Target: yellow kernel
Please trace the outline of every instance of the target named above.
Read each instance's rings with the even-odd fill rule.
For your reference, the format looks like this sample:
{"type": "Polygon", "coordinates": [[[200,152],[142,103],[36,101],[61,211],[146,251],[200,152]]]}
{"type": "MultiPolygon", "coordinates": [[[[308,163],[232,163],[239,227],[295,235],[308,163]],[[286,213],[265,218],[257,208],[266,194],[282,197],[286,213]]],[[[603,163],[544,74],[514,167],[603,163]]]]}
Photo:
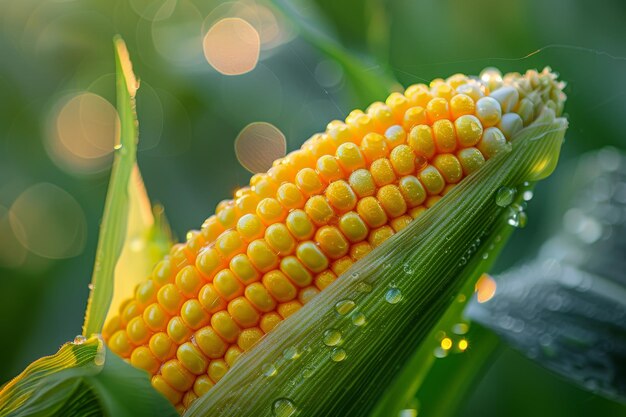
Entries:
{"type": "Polygon", "coordinates": [[[278,313],[274,312],[270,312],[263,315],[259,325],[261,329],[264,333],[268,333],[277,325],[282,321],[282,317],[278,313]]]}
{"type": "Polygon", "coordinates": [[[457,93],[467,95],[475,102],[485,95],[484,94],[479,83],[473,80],[469,80],[466,84],[461,85],[456,88],[457,93]]]}
{"type": "Polygon", "coordinates": [[[429,159],[433,157],[436,151],[434,136],[431,127],[423,124],[415,127],[410,131],[408,139],[408,144],[417,154],[429,159]]]}
{"type": "Polygon", "coordinates": [[[436,121],[433,125],[433,132],[436,146],[439,152],[452,152],[456,149],[457,145],[456,136],[454,126],[450,120],[445,119],[436,121]]]}
{"type": "MultiPolygon", "coordinates": [[[[267,286],[265,283],[265,278],[266,274],[263,279],[263,284],[259,283],[259,282],[251,284],[245,288],[245,296],[248,301],[258,310],[262,312],[267,312],[271,311],[275,309],[276,303],[269,291],[267,286]]],[[[272,271],[267,274],[271,274],[279,271],[272,271]]]]}
{"type": "Polygon", "coordinates": [[[344,174],[337,160],[334,156],[330,155],[324,155],[318,159],[316,167],[317,171],[319,175],[325,182],[329,183],[336,180],[343,178],[344,174]]]}
{"type": "Polygon", "coordinates": [[[279,188],[277,192],[277,198],[280,203],[287,209],[302,208],[305,202],[305,198],[297,187],[292,183],[283,183],[279,188]]]}
{"type": "Polygon", "coordinates": [[[302,306],[302,305],[299,301],[293,300],[295,301],[292,301],[280,304],[277,309],[278,313],[284,318],[286,318],[298,311],[302,306]]]}
{"type": "Polygon", "coordinates": [[[385,138],[387,142],[389,149],[393,149],[398,146],[405,143],[407,135],[405,129],[399,125],[395,125],[388,128],[385,132],[385,138]]]}
{"type": "Polygon", "coordinates": [[[376,133],[368,133],[363,139],[361,145],[361,149],[366,159],[366,161],[370,163],[380,158],[383,158],[387,156],[389,151],[387,144],[383,135],[376,133]]]}
{"type": "Polygon", "coordinates": [[[120,329],[121,323],[119,316],[114,316],[111,318],[106,322],[102,332],[103,338],[107,341],[111,336],[115,332],[120,329]]]}
{"type": "Polygon", "coordinates": [[[322,290],[332,283],[337,277],[332,271],[328,270],[318,274],[315,278],[315,285],[318,289],[322,290]]]}
{"type": "Polygon", "coordinates": [[[242,351],[239,347],[235,345],[231,345],[227,350],[225,354],[224,355],[224,359],[230,368],[231,367],[234,366],[233,365],[240,356],[242,352],[242,351]]]}
{"type": "Polygon", "coordinates": [[[319,176],[314,169],[310,168],[304,168],[300,170],[296,176],[296,181],[295,183],[299,189],[305,196],[309,196],[319,194],[323,191],[324,185],[321,180],[319,176]]]}
{"type": "Polygon", "coordinates": [[[221,234],[217,239],[215,243],[215,247],[225,260],[229,260],[235,255],[243,252],[245,248],[244,243],[240,235],[237,231],[233,230],[228,230],[221,234]]]}
{"type": "Polygon", "coordinates": [[[228,346],[211,326],[206,326],[196,332],[194,336],[196,343],[204,355],[210,359],[217,359],[222,357],[225,353],[228,346]]]}
{"type": "Polygon", "coordinates": [[[257,269],[262,272],[266,272],[275,268],[278,264],[278,257],[269,246],[264,239],[257,239],[249,244],[247,250],[247,256],[257,269]]]}
{"type": "MultiPolygon", "coordinates": [[[[176,286],[181,293],[186,297],[192,297],[196,295],[203,282],[195,267],[188,265],[179,271],[175,279],[176,286]]],[[[169,312],[172,313],[176,312],[177,306],[173,311],[169,309],[165,309],[169,312]]],[[[168,286],[163,286],[159,292],[160,292],[168,286]]]]}
{"type": "Polygon", "coordinates": [[[429,103],[432,98],[432,94],[427,86],[423,84],[415,84],[407,88],[404,94],[409,100],[412,106],[418,106],[425,107],[429,103]]]}
{"type": "Polygon", "coordinates": [[[387,223],[387,215],[378,201],[378,200],[373,197],[366,197],[361,199],[357,205],[357,211],[359,215],[368,225],[370,227],[374,228],[379,227],[387,223]]]}
{"type": "Polygon", "coordinates": [[[354,262],[353,261],[349,256],[345,256],[333,262],[331,266],[331,270],[338,276],[342,274],[352,266],[354,262]]]}
{"type": "Polygon", "coordinates": [[[443,197],[438,195],[436,196],[430,196],[426,201],[425,205],[427,208],[431,208],[435,204],[443,197]]]}
{"type": "Polygon", "coordinates": [[[330,205],[325,197],[318,195],[310,198],[305,205],[305,211],[308,216],[316,225],[320,225],[327,224],[335,215],[334,211],[330,205]]]}
{"type": "Polygon", "coordinates": [[[450,154],[440,154],[434,158],[433,162],[433,166],[439,171],[447,183],[456,183],[460,181],[463,175],[462,167],[458,159],[454,155],[450,154]]]}
{"type": "Polygon", "coordinates": [[[193,392],[199,397],[200,397],[207,393],[214,385],[214,384],[207,375],[202,375],[197,377],[194,383],[193,388],[193,392]]]}
{"type": "Polygon", "coordinates": [[[257,195],[252,193],[249,193],[239,197],[235,200],[235,204],[238,214],[242,215],[246,214],[250,214],[255,212],[259,199],[257,195]]]}
{"type": "Polygon", "coordinates": [[[424,206],[420,206],[414,208],[409,211],[409,215],[414,219],[415,219],[421,215],[426,209],[426,207],[424,206]]]}
{"type": "MultiPolygon", "coordinates": [[[[284,163],[290,167],[292,171],[292,178],[288,181],[292,181],[294,176],[298,169],[300,169],[303,167],[312,167],[315,163],[316,156],[311,152],[311,149],[301,149],[290,152],[286,155],[284,159],[284,163]]],[[[326,139],[322,145],[318,139],[316,147],[323,146],[321,147],[327,146],[331,143],[330,139],[324,135],[320,135],[320,139],[326,139]]],[[[335,148],[331,148],[327,153],[331,153],[335,148]]]]}
{"type": "Polygon", "coordinates": [[[192,387],[195,378],[193,374],[188,371],[177,359],[172,359],[172,360],[165,362],[162,366],[160,370],[161,375],[166,382],[173,388],[180,392],[188,391],[192,387]]]}
{"type": "Polygon", "coordinates": [[[359,148],[355,143],[348,142],[339,146],[336,152],[336,156],[341,167],[348,172],[351,172],[361,168],[365,168],[365,161],[364,157],[359,148]]]}
{"type": "Polygon", "coordinates": [[[482,138],[477,147],[486,159],[491,158],[497,154],[508,149],[510,145],[507,143],[506,138],[498,128],[494,127],[486,128],[482,138]]]}
{"type": "Polygon", "coordinates": [[[469,96],[465,94],[456,94],[450,101],[450,111],[453,119],[456,119],[464,115],[470,115],[474,114],[475,108],[475,104],[473,99],[469,96]]]}
{"type": "Polygon", "coordinates": [[[286,210],[284,208],[277,199],[271,198],[265,198],[259,202],[256,211],[257,215],[261,220],[264,224],[268,225],[284,221],[287,214],[286,210]]]}
{"type": "Polygon", "coordinates": [[[409,101],[402,93],[394,92],[389,95],[386,101],[386,104],[390,109],[394,117],[397,122],[401,121],[406,111],[410,106],[409,101]]]}
{"type": "Polygon", "coordinates": [[[137,368],[143,369],[149,373],[154,374],[158,371],[160,364],[158,360],[154,356],[151,352],[149,348],[145,346],[140,346],[133,350],[130,359],[130,361],[133,366],[137,368]]]}
{"type": "Polygon", "coordinates": [[[336,259],[345,255],[349,249],[349,243],[340,231],[335,226],[324,226],[317,230],[315,238],[321,249],[326,255],[332,259],[336,259]]]}
{"type": "Polygon", "coordinates": [[[235,342],[237,338],[240,331],[241,331],[238,325],[228,312],[224,311],[220,311],[211,316],[211,326],[226,342],[233,343],[235,342]]]}
{"type": "Polygon", "coordinates": [[[393,229],[389,226],[386,225],[374,230],[370,234],[368,241],[374,248],[378,246],[393,235],[394,233],[393,229]]]}
{"type": "Polygon", "coordinates": [[[500,121],[501,116],[502,112],[500,104],[498,101],[491,97],[483,97],[477,101],[476,106],[476,115],[480,120],[484,128],[497,125],[500,121]]]}
{"type": "Polygon", "coordinates": [[[339,227],[341,231],[346,237],[346,238],[352,242],[358,242],[364,240],[367,236],[369,231],[367,226],[358,214],[354,212],[349,212],[342,216],[339,222],[339,227]]]}
{"type": "Polygon", "coordinates": [[[174,389],[165,381],[161,375],[156,375],[151,379],[151,383],[154,388],[164,396],[173,404],[178,404],[182,399],[182,394],[174,389]]]}
{"type": "Polygon", "coordinates": [[[215,313],[225,308],[227,304],[225,300],[218,293],[213,285],[209,283],[204,285],[200,290],[198,295],[198,299],[204,308],[210,313],[215,313]]]}
{"type": "Polygon", "coordinates": [[[483,129],[479,119],[475,116],[471,115],[464,115],[456,119],[455,124],[456,132],[459,145],[464,148],[476,145],[480,140],[483,133],[483,129]]]}
{"type": "Polygon", "coordinates": [[[198,254],[195,265],[198,270],[206,280],[212,279],[215,274],[222,268],[223,262],[219,256],[218,252],[213,248],[209,247],[198,254]]]}
{"type": "Polygon", "coordinates": [[[529,98],[523,98],[520,102],[518,107],[517,112],[522,119],[524,127],[531,123],[534,117],[534,106],[532,102],[529,98]]]}
{"type": "Polygon", "coordinates": [[[307,214],[303,211],[298,209],[293,211],[289,213],[285,222],[287,227],[291,233],[296,239],[301,240],[305,240],[309,239],[313,236],[314,232],[314,227],[307,214]]]}
{"type": "Polygon", "coordinates": [[[140,314],[139,306],[134,300],[122,306],[121,313],[121,324],[125,325],[133,318],[140,314]]]}
{"type": "Polygon", "coordinates": [[[423,184],[429,195],[434,195],[438,194],[442,191],[445,186],[445,181],[440,172],[433,166],[429,165],[417,175],[421,183],[423,184]]]}
{"type": "Polygon", "coordinates": [[[239,336],[237,344],[242,351],[247,351],[262,338],[264,334],[262,330],[257,327],[253,327],[255,328],[251,328],[243,330],[239,336]]]}
{"type": "Polygon", "coordinates": [[[214,360],[210,362],[207,373],[212,381],[216,383],[225,375],[229,368],[227,364],[224,360],[218,359],[219,360],[214,360]]]}
{"type": "Polygon", "coordinates": [[[168,319],[167,313],[156,303],[153,303],[146,308],[143,313],[143,318],[145,322],[150,329],[154,331],[159,331],[165,329],[168,319]]]}
{"type": "Polygon", "coordinates": [[[372,250],[372,246],[367,242],[360,242],[353,245],[352,246],[350,252],[350,256],[356,261],[357,261],[367,255],[372,250]]]}
{"type": "MultiPolygon", "coordinates": [[[[155,334],[151,337],[148,345],[152,354],[160,361],[164,361],[171,357],[175,354],[176,350],[176,346],[166,333],[160,332],[155,334]]],[[[111,340],[109,340],[108,344],[111,349],[111,340]]]]}
{"type": "Polygon", "coordinates": [[[157,286],[161,286],[171,281],[172,277],[172,269],[169,260],[165,259],[165,260],[159,262],[155,267],[152,272],[152,277],[157,286]]]}
{"type": "Polygon", "coordinates": [[[184,300],[182,295],[178,289],[175,284],[167,284],[162,287],[157,294],[157,299],[162,308],[169,314],[176,314],[180,310],[180,306],[182,305],[184,300]]]}
{"type": "Polygon", "coordinates": [[[364,114],[359,110],[354,110],[346,119],[346,123],[353,135],[355,142],[359,142],[365,134],[374,130],[374,122],[369,115],[364,114]]]}
{"type": "Polygon", "coordinates": [[[466,75],[459,73],[457,73],[447,78],[446,81],[451,87],[455,89],[459,86],[464,84],[467,83],[468,79],[466,75]]]}
{"type": "Polygon", "coordinates": [[[454,89],[449,85],[447,83],[443,82],[444,83],[437,84],[433,89],[433,95],[436,97],[440,97],[449,100],[451,99],[454,93],[454,89]]]}
{"type": "Polygon", "coordinates": [[[394,123],[394,117],[390,108],[386,105],[382,103],[378,102],[379,103],[374,103],[368,107],[367,112],[371,119],[373,120],[376,131],[384,131],[388,127],[394,123]]]}
{"type": "Polygon", "coordinates": [[[377,194],[377,198],[388,215],[392,218],[398,217],[406,212],[407,206],[405,201],[398,187],[390,184],[380,188],[377,194]]]}
{"type": "Polygon", "coordinates": [[[242,283],[239,281],[231,270],[227,268],[228,269],[224,269],[217,273],[213,280],[213,285],[215,289],[224,300],[229,301],[243,294],[244,287],[242,283]]]}
{"type": "Polygon", "coordinates": [[[443,196],[444,196],[450,192],[456,185],[457,184],[448,184],[444,189],[441,194],[443,196]]]}
{"type": "Polygon", "coordinates": [[[349,211],[355,207],[357,199],[357,197],[348,183],[342,179],[329,184],[325,192],[326,197],[331,205],[340,212],[344,212],[349,211]]]}
{"type": "Polygon", "coordinates": [[[328,135],[319,133],[314,135],[303,144],[301,152],[306,155],[306,159],[297,158],[293,158],[297,151],[292,152],[286,157],[291,165],[296,169],[304,167],[311,167],[315,164],[315,160],[324,155],[334,154],[336,147],[332,139],[328,135]]]}
{"type": "Polygon", "coordinates": [[[284,161],[284,159],[279,159],[276,161],[274,161],[274,165],[267,171],[267,175],[277,184],[281,184],[292,181],[294,176],[296,172],[287,164],[284,161]]]}
{"type": "Polygon", "coordinates": [[[320,272],[324,270],[328,267],[328,260],[314,242],[310,241],[306,241],[301,243],[298,247],[296,253],[299,260],[310,270],[314,272],[320,272]]]}
{"type": "Polygon", "coordinates": [[[245,214],[238,220],[237,224],[236,229],[240,236],[247,241],[250,241],[258,238],[262,236],[265,228],[261,220],[257,215],[253,214],[245,214]]]}
{"type": "Polygon", "coordinates": [[[151,303],[155,301],[156,298],[157,288],[154,281],[150,279],[138,285],[135,294],[135,298],[138,304],[142,309],[151,303]]]}
{"type": "Polygon", "coordinates": [[[426,107],[426,111],[430,122],[433,123],[439,120],[449,119],[450,115],[449,110],[449,105],[447,100],[443,98],[437,97],[429,101],[426,107]]]}
{"type": "Polygon", "coordinates": [[[234,204],[230,203],[229,205],[224,207],[223,209],[216,212],[216,215],[218,220],[224,229],[228,229],[234,226],[236,219],[236,209],[234,204]]]}
{"type": "Polygon", "coordinates": [[[415,176],[409,175],[402,178],[399,182],[400,191],[409,207],[413,207],[417,206],[421,204],[425,201],[427,195],[426,191],[420,181],[415,176]]]}
{"type": "Polygon", "coordinates": [[[376,188],[372,175],[369,170],[363,169],[358,169],[351,174],[349,178],[349,183],[353,191],[361,198],[368,196],[374,195],[376,188]]]}
{"type": "Polygon", "coordinates": [[[259,280],[260,276],[257,270],[255,269],[247,255],[243,254],[237,255],[230,261],[229,266],[231,270],[235,275],[242,283],[247,284],[259,280]]]}
{"type": "MultiPolygon", "coordinates": [[[[313,299],[318,293],[319,295],[319,291],[316,287],[312,286],[309,286],[304,288],[300,290],[298,297],[298,299],[303,305],[307,303],[313,299]]],[[[260,327],[263,329],[263,326],[260,327]]]]}
{"type": "Polygon", "coordinates": [[[303,287],[311,284],[312,279],[312,275],[310,273],[295,256],[287,256],[282,259],[280,265],[280,270],[293,282],[298,286],[303,287]]]}
{"type": "Polygon", "coordinates": [[[274,298],[279,302],[284,302],[292,300],[297,296],[297,292],[296,288],[286,276],[280,270],[273,270],[264,275],[263,280],[263,284],[272,296],[274,298]]]}
{"type": "Polygon", "coordinates": [[[127,326],[127,335],[129,340],[136,345],[141,345],[148,341],[151,335],[151,332],[148,328],[141,315],[130,320],[127,326]]]}
{"type": "Polygon", "coordinates": [[[184,342],[188,340],[192,333],[192,331],[179,316],[171,318],[167,326],[167,333],[171,340],[178,344],[182,344],[184,342]]]}
{"type": "Polygon", "coordinates": [[[228,311],[231,316],[241,327],[246,328],[255,326],[259,320],[259,316],[258,312],[254,309],[250,302],[244,297],[238,297],[230,302],[228,305],[228,311]]]}
{"type": "Polygon", "coordinates": [[[177,358],[180,362],[187,370],[196,375],[201,375],[207,370],[208,361],[200,351],[190,342],[186,342],[178,347],[176,355],[177,358]]]}
{"type": "MultiPolygon", "coordinates": [[[[193,391],[189,391],[184,394],[182,402],[183,410],[182,408],[182,413],[184,413],[186,409],[188,409],[198,397],[193,391]]],[[[181,414],[180,411],[179,414],[181,414]]]]}
{"type": "Polygon", "coordinates": [[[328,126],[326,131],[328,135],[332,140],[334,145],[338,146],[344,143],[349,142],[353,140],[353,135],[347,125],[342,122],[336,121],[337,123],[330,122],[328,126]]]}
{"type": "Polygon", "coordinates": [[[408,109],[405,114],[403,119],[402,126],[405,131],[409,131],[415,126],[428,123],[428,119],[426,109],[420,106],[416,106],[408,109]]]}
{"type": "Polygon", "coordinates": [[[193,329],[197,329],[209,323],[210,316],[202,307],[201,303],[196,299],[190,299],[184,303],[181,309],[181,316],[184,321],[186,325],[193,329]]]}
{"type": "Polygon", "coordinates": [[[275,196],[278,186],[275,182],[265,175],[262,175],[260,180],[254,184],[252,188],[260,200],[261,198],[271,197],[275,196]]]}
{"type": "Polygon", "coordinates": [[[284,224],[280,223],[276,223],[267,228],[265,234],[265,240],[274,251],[282,256],[290,254],[295,248],[296,242],[284,224]]]}
{"type": "Polygon", "coordinates": [[[125,330],[119,330],[113,334],[109,340],[108,345],[111,350],[115,353],[122,357],[128,357],[132,350],[132,346],[127,334],[125,330]]]}
{"type": "Polygon", "coordinates": [[[461,165],[463,169],[464,175],[468,175],[480,168],[484,163],[485,159],[480,151],[477,148],[471,147],[469,148],[463,149],[457,153],[457,156],[461,165]]]}
{"type": "Polygon", "coordinates": [[[377,160],[372,163],[370,169],[373,179],[377,186],[381,186],[395,182],[396,176],[390,161],[386,158],[382,158],[377,160]]]}
{"type": "Polygon", "coordinates": [[[413,173],[415,170],[415,155],[413,151],[410,146],[406,145],[400,145],[393,149],[390,156],[390,161],[395,171],[399,175],[405,175],[413,173]]]}
{"type": "Polygon", "coordinates": [[[401,216],[396,218],[391,221],[390,224],[394,231],[398,232],[407,227],[413,219],[408,215],[403,215],[401,216]]]}
{"type": "Polygon", "coordinates": [[[220,224],[215,215],[213,215],[206,219],[201,228],[201,232],[207,242],[212,242],[225,230],[221,224],[220,224]]]}

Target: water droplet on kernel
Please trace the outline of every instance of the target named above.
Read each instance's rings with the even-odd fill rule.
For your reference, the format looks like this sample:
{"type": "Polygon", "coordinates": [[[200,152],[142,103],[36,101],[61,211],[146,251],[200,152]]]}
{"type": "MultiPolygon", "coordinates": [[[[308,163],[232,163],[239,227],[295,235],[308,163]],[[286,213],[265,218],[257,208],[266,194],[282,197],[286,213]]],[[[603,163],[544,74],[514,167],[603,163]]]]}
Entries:
{"type": "Polygon", "coordinates": [[[342,340],[342,335],[340,331],[336,329],[329,329],[324,332],[324,334],[323,341],[326,346],[336,346],[340,344],[342,340]]]}
{"type": "Polygon", "coordinates": [[[286,398],[280,398],[275,400],[272,406],[272,412],[275,417],[289,417],[295,414],[297,410],[296,406],[290,399],[286,398]]]}
{"type": "Polygon", "coordinates": [[[292,347],[287,348],[283,351],[283,355],[286,359],[290,360],[294,360],[298,358],[300,356],[300,352],[299,351],[295,346],[290,346],[292,347]]]}
{"type": "Polygon", "coordinates": [[[356,326],[360,326],[358,327],[365,325],[367,322],[366,316],[363,313],[359,312],[355,312],[352,316],[352,323],[356,326]]]}
{"type": "Polygon", "coordinates": [[[385,299],[388,303],[392,304],[396,304],[400,302],[402,300],[403,296],[400,290],[396,287],[393,287],[389,288],[385,295],[385,299]]]}
{"type": "Polygon", "coordinates": [[[274,364],[270,363],[267,363],[262,366],[262,372],[264,376],[269,377],[275,376],[277,373],[277,369],[274,364]]]}
{"type": "Polygon", "coordinates": [[[331,353],[331,359],[335,362],[340,362],[344,360],[347,356],[347,354],[345,350],[341,348],[335,348],[331,353]]]}
{"type": "Polygon", "coordinates": [[[355,288],[357,292],[366,293],[368,293],[372,291],[372,285],[368,283],[362,281],[357,283],[355,288]]]}
{"type": "Polygon", "coordinates": [[[348,299],[338,301],[335,305],[335,309],[338,314],[342,316],[346,315],[356,307],[356,303],[352,300],[348,299]]]}
{"type": "Polygon", "coordinates": [[[496,198],[496,204],[501,207],[506,207],[510,205],[513,201],[515,197],[517,191],[513,188],[507,187],[502,187],[497,191],[496,198]]]}
{"type": "Polygon", "coordinates": [[[73,344],[77,345],[81,345],[86,342],[87,338],[84,336],[82,335],[78,335],[74,338],[73,343],[73,344]]]}

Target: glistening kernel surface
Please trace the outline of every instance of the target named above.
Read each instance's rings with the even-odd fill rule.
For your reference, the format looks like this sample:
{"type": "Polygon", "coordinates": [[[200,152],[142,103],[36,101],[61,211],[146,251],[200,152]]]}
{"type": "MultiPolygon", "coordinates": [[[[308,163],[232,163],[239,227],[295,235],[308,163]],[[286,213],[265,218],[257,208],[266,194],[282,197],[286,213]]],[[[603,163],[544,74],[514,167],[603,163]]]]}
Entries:
{"type": "MultiPolygon", "coordinates": [[[[313,135],[301,148],[276,161],[267,173],[252,176],[249,186],[239,189],[232,200],[223,200],[199,231],[189,232],[187,242],[173,246],[168,256],[156,265],[149,279],[137,287],[135,295],[122,305],[118,315],[106,324],[103,335],[111,350],[151,375],[153,385],[182,412],[223,377],[239,356],[282,321],[307,303],[353,264],[411,222],[469,174],[480,168],[490,157],[507,150],[514,133],[534,120],[545,105],[561,113],[564,100],[563,85],[548,68],[540,73],[532,71],[502,75],[489,70],[479,79],[459,74],[427,85],[415,84],[402,93],[392,93],[385,102],[374,102],[366,111],[354,110],[344,121],[330,121],[325,132],[313,135]]],[[[389,294],[388,302],[400,302],[401,296],[389,294]]],[[[361,325],[367,320],[363,317],[354,324],[361,325]]]]}

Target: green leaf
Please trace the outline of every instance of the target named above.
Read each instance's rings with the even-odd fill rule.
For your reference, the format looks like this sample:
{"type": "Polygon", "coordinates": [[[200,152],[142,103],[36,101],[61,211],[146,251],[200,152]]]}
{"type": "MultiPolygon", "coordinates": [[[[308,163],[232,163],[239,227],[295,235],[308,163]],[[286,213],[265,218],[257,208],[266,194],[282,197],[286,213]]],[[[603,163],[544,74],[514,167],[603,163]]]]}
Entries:
{"type": "Polygon", "coordinates": [[[17,377],[6,385],[0,393],[0,417],[47,417],[51,416],[76,417],[94,416],[131,417],[153,416],[176,417],[177,413],[165,398],[153,389],[146,373],[131,366],[106,349],[103,341],[96,336],[86,340],[79,338],[74,342],[63,345],[55,355],[42,358],[32,363],[17,377]]]}
{"type": "Polygon", "coordinates": [[[495,203],[495,195],[502,186],[515,186],[527,181],[537,181],[550,174],[556,163],[567,124],[564,118],[554,118],[554,112],[546,108],[537,121],[521,132],[510,151],[490,160],[485,166],[464,180],[433,207],[354,266],[325,290],[324,297],[317,297],[278,326],[240,359],[210,392],[192,405],[185,416],[291,416],[366,415],[371,412],[385,390],[433,329],[462,287],[467,258],[475,256],[477,240],[480,245],[489,239],[502,221],[504,209],[495,203]],[[336,303],[352,300],[356,307],[348,314],[339,314],[336,303]]]}
{"type": "Polygon", "coordinates": [[[118,37],[114,39],[116,55],[116,68],[117,108],[121,126],[121,141],[115,152],[110,181],[106,197],[91,284],[91,290],[88,302],[83,329],[83,335],[87,337],[101,332],[113,297],[115,268],[123,247],[126,235],[129,210],[129,183],[136,160],[136,149],[138,137],[137,122],[135,108],[135,95],[138,85],[132,70],[132,65],[128,56],[128,52],[122,39],[118,37]]]}
{"type": "Polygon", "coordinates": [[[295,2],[283,0],[271,0],[277,9],[290,20],[299,32],[300,36],[328,57],[336,61],[343,69],[353,88],[354,93],[358,99],[361,106],[365,106],[386,96],[393,90],[398,88],[399,84],[386,66],[381,66],[367,57],[360,57],[341,45],[338,41],[328,35],[332,31],[324,24],[323,19],[315,9],[315,5],[309,3],[295,2]]]}

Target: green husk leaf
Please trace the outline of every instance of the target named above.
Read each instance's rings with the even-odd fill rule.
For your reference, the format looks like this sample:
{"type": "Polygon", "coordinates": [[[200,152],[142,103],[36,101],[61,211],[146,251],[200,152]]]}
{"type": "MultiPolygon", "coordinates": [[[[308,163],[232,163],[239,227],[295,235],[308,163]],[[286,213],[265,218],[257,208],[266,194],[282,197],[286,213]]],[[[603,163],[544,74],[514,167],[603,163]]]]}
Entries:
{"type": "Polygon", "coordinates": [[[366,57],[358,56],[344,47],[335,39],[327,35],[333,31],[331,29],[323,30],[325,26],[322,17],[316,12],[314,3],[302,3],[283,0],[271,0],[277,9],[294,25],[302,38],[316,48],[323,54],[337,62],[343,69],[353,88],[353,91],[361,105],[367,105],[384,97],[400,85],[386,66],[382,67],[366,57]]]}
{"type": "Polygon", "coordinates": [[[138,127],[135,108],[135,95],[138,85],[132,70],[132,66],[124,42],[120,37],[115,37],[117,108],[121,126],[121,141],[115,152],[110,181],[106,197],[91,284],[91,290],[87,306],[83,331],[85,337],[101,332],[113,296],[115,268],[125,242],[129,211],[129,183],[136,161],[136,150],[138,138],[138,127]]]}
{"type": "Polygon", "coordinates": [[[32,363],[17,377],[6,385],[0,393],[0,416],[5,417],[62,417],[108,416],[113,417],[163,416],[168,417],[178,416],[176,412],[166,399],[153,389],[145,372],[132,367],[106,349],[103,341],[96,336],[86,340],[78,339],[74,342],[64,344],[55,355],[42,358],[32,363]]]}
{"type": "Polygon", "coordinates": [[[551,173],[556,164],[567,123],[565,119],[555,117],[551,110],[545,109],[537,121],[520,133],[511,150],[492,159],[482,168],[467,178],[422,216],[359,262],[326,289],[323,297],[317,297],[278,326],[240,359],[210,392],[192,405],[185,416],[291,416],[366,415],[371,412],[385,390],[439,321],[462,286],[467,265],[460,261],[478,240],[482,243],[489,239],[502,221],[503,208],[495,204],[495,196],[499,188],[542,179],[551,173]],[[350,299],[357,305],[349,314],[338,314],[336,303],[350,299]]]}

